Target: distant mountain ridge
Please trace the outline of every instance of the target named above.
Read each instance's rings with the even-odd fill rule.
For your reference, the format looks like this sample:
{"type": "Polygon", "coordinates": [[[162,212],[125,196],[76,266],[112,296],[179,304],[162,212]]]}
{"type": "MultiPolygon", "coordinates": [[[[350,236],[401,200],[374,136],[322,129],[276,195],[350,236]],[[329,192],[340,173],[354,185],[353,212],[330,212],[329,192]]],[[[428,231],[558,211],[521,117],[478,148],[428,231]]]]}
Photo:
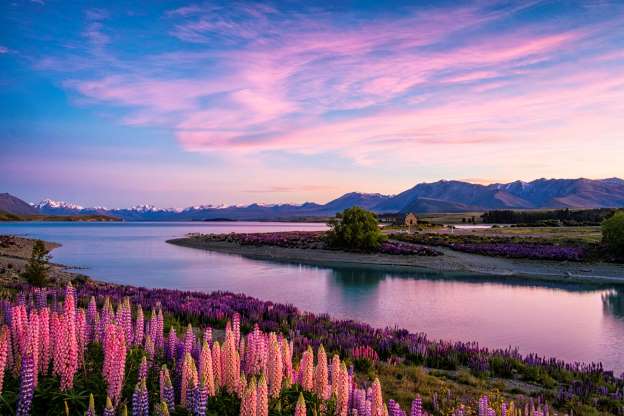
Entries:
{"type": "Polygon", "coordinates": [[[74,204],[47,199],[31,206],[8,194],[0,194],[0,210],[12,212],[5,208],[18,207],[25,210],[24,204],[37,213],[51,215],[111,215],[128,221],[205,220],[220,218],[247,220],[293,219],[297,218],[329,216],[353,206],[359,206],[379,213],[402,212],[460,212],[499,209],[591,208],[610,207],[624,207],[624,180],[617,178],[595,180],[581,178],[577,179],[539,179],[529,182],[518,181],[483,185],[453,180],[443,180],[431,183],[421,183],[396,195],[390,195],[350,192],[325,204],[309,202],[302,204],[279,204],[265,205],[256,203],[242,206],[218,206],[206,205],[177,209],[162,209],[149,205],[141,205],[129,208],[111,209],[101,207],[87,208],[74,204]],[[10,199],[11,203],[1,203],[10,199]]]}

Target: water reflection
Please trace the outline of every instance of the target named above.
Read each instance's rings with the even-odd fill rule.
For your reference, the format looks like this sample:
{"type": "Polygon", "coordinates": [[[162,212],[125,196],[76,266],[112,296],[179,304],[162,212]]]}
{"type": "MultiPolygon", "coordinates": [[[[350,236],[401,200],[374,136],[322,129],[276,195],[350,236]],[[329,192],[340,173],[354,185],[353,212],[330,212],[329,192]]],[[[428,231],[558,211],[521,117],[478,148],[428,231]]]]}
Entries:
{"type": "Polygon", "coordinates": [[[603,309],[605,313],[613,316],[620,319],[624,319],[624,291],[620,289],[614,289],[602,295],[603,309]]]}

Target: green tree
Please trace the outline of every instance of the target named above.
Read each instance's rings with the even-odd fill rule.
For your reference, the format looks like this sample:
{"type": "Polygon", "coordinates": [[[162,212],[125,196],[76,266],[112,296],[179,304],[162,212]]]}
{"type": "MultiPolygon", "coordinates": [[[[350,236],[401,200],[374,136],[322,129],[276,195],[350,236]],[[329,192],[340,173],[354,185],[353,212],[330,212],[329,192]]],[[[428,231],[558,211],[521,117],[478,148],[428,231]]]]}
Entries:
{"type": "Polygon", "coordinates": [[[39,287],[44,287],[48,282],[48,278],[47,273],[49,269],[49,261],[50,259],[49,252],[45,247],[44,243],[40,240],[36,240],[33,246],[31,257],[25,268],[23,276],[29,284],[39,287]]]}
{"type": "Polygon", "coordinates": [[[619,257],[624,258],[624,211],[618,211],[609,218],[603,221],[602,226],[602,238],[603,242],[608,248],[611,253],[619,257]]]}
{"type": "Polygon", "coordinates": [[[377,218],[375,214],[359,207],[353,207],[347,209],[338,215],[328,223],[331,229],[328,234],[329,244],[335,247],[357,250],[371,251],[377,249],[386,238],[379,228],[377,218]]]}

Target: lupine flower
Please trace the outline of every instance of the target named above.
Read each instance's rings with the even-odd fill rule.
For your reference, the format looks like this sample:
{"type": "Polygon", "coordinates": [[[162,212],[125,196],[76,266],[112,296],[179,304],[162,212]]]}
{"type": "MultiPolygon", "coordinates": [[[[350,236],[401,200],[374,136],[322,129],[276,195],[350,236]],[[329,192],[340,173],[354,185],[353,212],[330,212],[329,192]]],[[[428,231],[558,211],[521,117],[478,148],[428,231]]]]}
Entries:
{"type": "Polygon", "coordinates": [[[233,319],[233,331],[235,344],[239,346],[241,338],[240,331],[240,314],[237,312],[235,312],[232,319],[233,319]]]}
{"type": "Polygon", "coordinates": [[[148,372],[148,366],[146,356],[142,356],[142,358],[139,366],[138,375],[138,380],[141,381],[141,380],[145,381],[147,380],[148,372]]]}
{"type": "Polygon", "coordinates": [[[302,393],[300,393],[296,406],[294,416],[306,416],[307,414],[306,410],[306,406],[304,397],[302,393]]]}
{"type": "Polygon", "coordinates": [[[91,393],[89,396],[89,405],[86,413],[85,416],[96,416],[95,403],[93,394],[91,393]]]}
{"type": "Polygon", "coordinates": [[[169,409],[169,408],[166,402],[161,402],[155,406],[155,410],[156,416],[170,416],[169,409]]]}
{"type": "Polygon", "coordinates": [[[372,388],[371,407],[372,412],[371,416],[383,416],[383,400],[381,388],[381,385],[378,378],[375,378],[372,384],[372,388]]]}
{"type": "Polygon", "coordinates": [[[268,372],[269,390],[270,397],[277,398],[280,394],[282,386],[283,374],[284,373],[282,353],[275,333],[271,333],[269,337],[269,345],[268,364],[267,368],[268,372]]]}
{"type": "Polygon", "coordinates": [[[257,406],[256,416],[268,416],[268,388],[265,376],[261,373],[257,386],[257,392],[256,396],[257,406]]]}
{"type": "Polygon", "coordinates": [[[175,405],[174,396],[175,398],[174,390],[166,364],[163,364],[159,374],[160,396],[160,401],[167,404],[168,408],[174,409],[175,405]]]}
{"type": "Polygon", "coordinates": [[[240,416],[257,416],[257,396],[256,385],[254,379],[252,378],[249,383],[244,393],[241,403],[240,416]]]}
{"type": "Polygon", "coordinates": [[[323,399],[327,400],[328,376],[328,367],[327,356],[324,349],[323,345],[320,345],[317,352],[317,364],[315,369],[314,378],[314,391],[317,395],[323,399]]]}
{"type": "Polygon", "coordinates": [[[180,385],[180,404],[185,407],[189,406],[189,401],[192,397],[190,394],[190,389],[198,384],[198,375],[194,360],[189,352],[186,352],[184,358],[182,366],[181,378],[180,385]]]}
{"type": "Polygon", "coordinates": [[[345,363],[343,362],[340,367],[339,374],[337,381],[336,398],[337,396],[337,411],[339,416],[348,416],[349,390],[349,377],[347,369],[345,363]]]}
{"type": "Polygon", "coordinates": [[[3,383],[5,371],[7,364],[9,345],[10,341],[8,328],[4,324],[0,329],[0,396],[2,393],[3,387],[3,383]]]}
{"type": "Polygon", "coordinates": [[[207,326],[204,331],[204,333],[203,340],[208,343],[209,346],[212,346],[212,328],[209,326],[207,326]]]}
{"type": "Polygon", "coordinates": [[[194,392],[193,407],[193,411],[195,416],[205,416],[206,412],[208,393],[205,377],[201,377],[199,385],[194,392]]]}
{"type": "Polygon", "coordinates": [[[144,347],[149,360],[153,361],[155,357],[155,346],[153,341],[150,335],[145,336],[145,343],[144,347]]]}
{"type": "Polygon", "coordinates": [[[422,401],[421,396],[417,394],[415,399],[412,401],[411,408],[410,416],[423,416],[422,405],[422,401]]]}
{"type": "Polygon", "coordinates": [[[213,371],[212,358],[210,348],[206,340],[204,340],[200,354],[199,359],[199,378],[204,382],[207,393],[208,396],[212,397],[215,395],[215,391],[213,371]]]}
{"type": "Polygon", "coordinates": [[[105,408],[103,412],[103,416],[115,416],[115,410],[112,403],[111,399],[107,395],[105,408]]]}
{"type": "Polygon", "coordinates": [[[49,367],[51,350],[50,339],[50,315],[49,308],[43,307],[39,309],[39,349],[39,371],[42,375],[46,375],[49,367]]]}
{"type": "Polygon", "coordinates": [[[104,360],[103,371],[104,377],[107,382],[107,394],[115,403],[119,400],[123,383],[125,369],[126,353],[127,352],[124,331],[123,327],[113,324],[109,324],[106,333],[106,337],[104,341],[104,360]]]}
{"type": "Polygon", "coordinates": [[[133,393],[132,400],[132,416],[149,416],[149,402],[148,393],[145,380],[143,379],[137,384],[133,393]]]}
{"type": "Polygon", "coordinates": [[[143,343],[144,333],[144,317],[143,310],[140,303],[137,308],[137,312],[136,317],[134,333],[134,341],[133,339],[135,345],[140,345],[143,343]]]}
{"type": "Polygon", "coordinates": [[[314,386],[313,372],[313,364],[314,358],[313,351],[309,345],[307,350],[303,353],[300,362],[300,370],[299,383],[304,390],[308,391],[312,391],[314,386]]]}
{"type": "Polygon", "coordinates": [[[222,371],[223,366],[221,362],[221,351],[219,341],[214,341],[212,348],[212,359],[214,376],[215,390],[220,388],[223,386],[222,371]]]}
{"type": "Polygon", "coordinates": [[[292,350],[287,340],[283,337],[281,345],[282,357],[282,363],[284,371],[284,383],[285,387],[290,387],[293,382],[293,373],[292,354],[292,350]]]}
{"type": "Polygon", "coordinates": [[[30,413],[34,391],[34,376],[35,368],[32,353],[29,351],[23,355],[22,360],[20,374],[20,386],[16,416],[28,416],[30,413]]]}
{"type": "MultiPolygon", "coordinates": [[[[178,340],[177,337],[176,332],[174,327],[171,327],[169,331],[168,338],[167,349],[166,351],[168,360],[173,360],[175,357],[175,351],[178,340]]],[[[150,325],[150,330],[152,327],[152,325],[150,325]]]]}

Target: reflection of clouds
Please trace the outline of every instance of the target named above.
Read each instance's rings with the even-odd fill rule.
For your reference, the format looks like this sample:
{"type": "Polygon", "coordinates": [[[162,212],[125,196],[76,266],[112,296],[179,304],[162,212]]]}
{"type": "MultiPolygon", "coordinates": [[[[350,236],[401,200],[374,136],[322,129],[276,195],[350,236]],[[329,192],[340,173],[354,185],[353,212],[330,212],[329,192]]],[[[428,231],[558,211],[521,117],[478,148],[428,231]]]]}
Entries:
{"type": "Polygon", "coordinates": [[[610,291],[602,295],[603,309],[605,313],[613,316],[619,318],[624,318],[624,291],[620,289],[610,291]]]}

